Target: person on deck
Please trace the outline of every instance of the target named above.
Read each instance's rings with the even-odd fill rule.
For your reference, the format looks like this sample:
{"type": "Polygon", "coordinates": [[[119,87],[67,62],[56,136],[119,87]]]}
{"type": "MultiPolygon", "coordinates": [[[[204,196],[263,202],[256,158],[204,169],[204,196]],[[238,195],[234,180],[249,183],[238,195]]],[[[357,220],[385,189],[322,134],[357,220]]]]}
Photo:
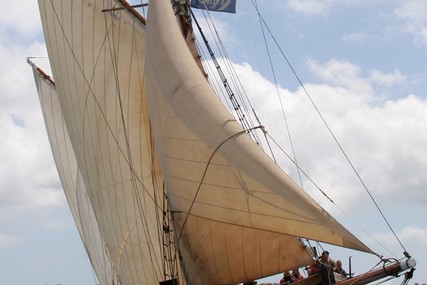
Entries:
{"type": "Polygon", "coordinates": [[[336,265],[334,269],[334,272],[341,274],[344,278],[347,278],[347,274],[345,270],[342,268],[342,264],[341,260],[337,260],[336,263],[336,265]]]}
{"type": "Polygon", "coordinates": [[[304,276],[301,275],[298,268],[294,268],[293,270],[292,268],[292,276],[294,280],[294,281],[298,281],[304,279],[304,276]]]}
{"type": "Polygon", "coordinates": [[[323,251],[321,256],[317,259],[320,264],[320,273],[322,280],[322,285],[331,285],[336,283],[334,275],[333,270],[335,267],[335,263],[329,256],[329,252],[327,251],[323,251]]]}
{"type": "Polygon", "coordinates": [[[319,263],[314,263],[310,265],[308,269],[308,276],[315,275],[313,274],[319,273],[320,269],[320,267],[319,263]]]}
{"type": "Polygon", "coordinates": [[[283,277],[280,281],[280,283],[281,285],[284,284],[290,284],[294,282],[294,280],[290,272],[288,271],[284,273],[283,277]]]}
{"type": "Polygon", "coordinates": [[[324,265],[328,265],[333,267],[334,269],[335,267],[335,263],[329,256],[329,252],[327,251],[323,251],[321,256],[318,259],[319,262],[324,265]]]}

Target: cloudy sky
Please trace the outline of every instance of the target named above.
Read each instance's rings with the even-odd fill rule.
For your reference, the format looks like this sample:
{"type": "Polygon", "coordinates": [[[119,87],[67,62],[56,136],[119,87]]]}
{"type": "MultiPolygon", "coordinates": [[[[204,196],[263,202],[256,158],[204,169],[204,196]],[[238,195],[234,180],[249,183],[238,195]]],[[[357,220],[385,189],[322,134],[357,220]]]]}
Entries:
{"type": "MultiPolygon", "coordinates": [[[[288,132],[283,121],[282,105],[286,115],[297,158],[300,165],[332,199],[343,212],[329,202],[304,179],[305,189],[338,219],[375,251],[387,257],[401,257],[403,249],[399,246],[341,153],[281,54],[285,54],[314,102],[408,252],[419,262],[411,283],[427,283],[427,219],[427,84],[427,2],[422,0],[395,1],[391,0],[303,0],[259,1],[259,10],[270,30],[264,29],[272,64],[267,55],[260,24],[251,1],[241,0],[238,4],[238,14],[212,14],[223,41],[248,94],[269,134],[286,146],[290,144],[280,138],[288,132]],[[268,31],[273,34],[282,51],[278,50],[268,31]]],[[[3,8],[0,12],[0,129],[2,136],[0,144],[0,261],[2,284],[64,284],[68,285],[95,284],[95,278],[79,238],[65,200],[49,147],[31,69],[26,62],[27,55],[41,58],[33,60],[48,70],[48,65],[36,0],[12,1],[0,0],[3,8]]],[[[343,260],[345,266],[348,255],[352,255],[355,271],[367,270],[377,262],[376,257],[360,257],[355,253],[333,249],[335,257],[343,260]]],[[[295,169],[282,159],[284,168],[295,176],[295,169]]]]}

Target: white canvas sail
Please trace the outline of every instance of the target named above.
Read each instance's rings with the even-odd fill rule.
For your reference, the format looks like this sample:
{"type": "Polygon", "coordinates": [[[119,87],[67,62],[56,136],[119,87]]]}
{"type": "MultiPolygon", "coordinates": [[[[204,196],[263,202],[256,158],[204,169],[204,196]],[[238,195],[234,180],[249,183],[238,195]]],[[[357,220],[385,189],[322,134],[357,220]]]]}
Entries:
{"type": "Polygon", "coordinates": [[[180,248],[184,255],[183,262],[192,284],[231,284],[243,276],[249,279],[259,273],[249,271],[255,259],[259,261],[263,273],[291,269],[280,263],[285,260],[295,260],[296,256],[292,255],[300,245],[290,242],[291,237],[303,237],[368,252],[371,251],[337,222],[297,186],[246,134],[215,95],[193,59],[184,41],[169,1],[150,1],[147,24],[146,56],[147,68],[146,72],[148,100],[154,139],[177,230],[180,234],[180,248]],[[271,244],[278,244],[283,235],[289,239],[287,249],[273,254],[271,244]],[[261,235],[263,244],[255,242],[261,235]],[[253,253],[248,259],[247,251],[253,253]],[[272,233],[268,237],[263,232],[272,233]]]}
{"type": "Polygon", "coordinates": [[[52,81],[47,80],[44,75],[33,63],[29,61],[33,67],[36,84],[47,132],[55,162],[68,203],[83,243],[88,253],[92,265],[101,284],[114,284],[118,282],[114,273],[113,267],[104,243],[90,202],[88,198],[88,194],[78,166],[65,123],[63,119],[61,108],[58,99],[58,95],[52,81]]]}
{"type": "Polygon", "coordinates": [[[59,97],[59,101],[75,155],[99,228],[120,283],[125,284],[155,284],[164,279],[165,265],[162,247],[164,233],[162,224],[163,208],[163,185],[151,139],[149,121],[146,109],[144,83],[144,48],[145,26],[143,22],[128,11],[103,13],[102,9],[120,6],[119,1],[47,1],[40,0],[39,4],[44,32],[50,61],[59,97]]]}

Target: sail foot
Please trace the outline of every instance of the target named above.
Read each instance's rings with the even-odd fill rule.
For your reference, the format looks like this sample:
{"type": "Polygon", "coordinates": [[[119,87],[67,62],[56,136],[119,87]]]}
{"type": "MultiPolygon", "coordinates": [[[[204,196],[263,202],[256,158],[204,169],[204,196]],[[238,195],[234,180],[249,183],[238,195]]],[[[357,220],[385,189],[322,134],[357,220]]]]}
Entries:
{"type": "Polygon", "coordinates": [[[175,213],[174,218],[177,232],[183,228],[179,246],[185,269],[188,284],[234,284],[253,280],[289,270],[296,267],[302,267],[314,262],[305,247],[297,238],[285,235],[242,226],[224,223],[190,215],[187,219],[184,227],[185,213],[175,213]]]}

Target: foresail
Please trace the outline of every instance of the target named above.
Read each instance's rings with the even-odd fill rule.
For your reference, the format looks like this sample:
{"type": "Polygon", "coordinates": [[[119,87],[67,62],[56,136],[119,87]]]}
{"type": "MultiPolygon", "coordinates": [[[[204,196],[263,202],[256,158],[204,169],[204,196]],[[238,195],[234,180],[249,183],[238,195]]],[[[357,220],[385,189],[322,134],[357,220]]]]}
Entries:
{"type": "Polygon", "coordinates": [[[148,9],[146,52],[147,68],[146,72],[148,101],[155,144],[159,154],[159,159],[176,227],[179,232],[179,247],[184,254],[183,262],[191,284],[225,284],[249,279],[256,274],[248,264],[254,264],[261,260],[262,268],[266,272],[288,270],[290,266],[281,261],[296,258],[290,252],[295,253],[300,246],[294,237],[301,237],[368,252],[372,252],[309,197],[252,141],[215,95],[193,59],[179,31],[174,13],[168,1],[151,1],[148,9]],[[273,252],[272,247],[279,254],[263,258],[264,252],[273,252]],[[286,249],[276,246],[286,239],[289,244],[286,249]],[[260,237],[269,242],[255,243],[260,237]],[[250,257],[246,252],[255,252],[250,257]],[[240,261],[242,266],[233,266],[240,261]],[[292,236],[296,241],[290,242],[292,236]]]}
{"type": "Polygon", "coordinates": [[[45,123],[54,159],[69,206],[84,245],[100,283],[108,285],[117,284],[117,279],[114,273],[113,266],[98,228],[98,225],[93,210],[89,200],[87,190],[83,182],[71,144],[66,125],[63,119],[61,108],[55,87],[34,64],[30,62],[33,67],[35,80],[45,123]]]}
{"type": "Polygon", "coordinates": [[[83,184],[86,189],[99,229],[120,284],[156,284],[167,278],[163,253],[163,239],[168,233],[163,233],[163,182],[152,141],[151,132],[147,110],[144,76],[145,71],[144,52],[145,24],[129,10],[103,12],[104,8],[121,7],[121,1],[96,1],[86,0],[78,1],[38,0],[47,48],[62,112],[83,184]]]}

